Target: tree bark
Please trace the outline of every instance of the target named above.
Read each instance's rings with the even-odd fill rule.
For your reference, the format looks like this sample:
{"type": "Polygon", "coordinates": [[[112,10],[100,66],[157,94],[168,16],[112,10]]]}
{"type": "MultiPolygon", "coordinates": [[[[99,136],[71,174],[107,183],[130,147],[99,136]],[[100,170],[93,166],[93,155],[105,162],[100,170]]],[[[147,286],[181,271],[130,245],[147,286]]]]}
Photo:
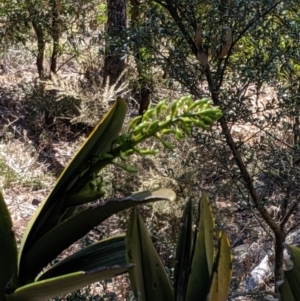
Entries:
{"type": "Polygon", "coordinates": [[[38,45],[38,50],[36,63],[39,76],[40,79],[43,79],[45,77],[43,64],[44,60],[44,56],[45,46],[46,45],[44,37],[43,29],[42,27],[37,20],[32,20],[32,24],[37,37],[38,45]]]}
{"type": "MultiPolygon", "coordinates": [[[[121,52],[120,46],[120,42],[125,33],[126,25],[126,0],[107,0],[107,33],[108,37],[107,41],[106,52],[104,67],[104,78],[103,85],[107,85],[107,81],[110,85],[114,85],[117,82],[125,68],[125,63],[121,56],[125,55],[121,52]]],[[[122,84],[121,83],[122,79],[120,79],[118,85],[122,84]]]]}
{"type": "MultiPolygon", "coordinates": [[[[152,90],[152,86],[151,77],[149,80],[149,74],[147,77],[147,73],[145,69],[144,64],[141,63],[143,59],[140,53],[140,49],[142,46],[138,39],[137,39],[134,44],[133,50],[135,59],[136,66],[138,74],[138,90],[139,90],[137,94],[139,106],[139,115],[143,115],[144,111],[146,111],[150,103],[150,97],[152,90]]],[[[131,27],[136,29],[139,25],[139,15],[140,17],[139,6],[140,4],[138,0],[130,0],[131,6],[131,27]]]]}
{"type": "Polygon", "coordinates": [[[61,26],[59,18],[60,17],[61,1],[53,0],[51,0],[52,12],[52,29],[51,34],[53,42],[53,46],[51,58],[51,62],[50,69],[52,73],[56,74],[57,70],[57,60],[59,52],[59,41],[61,34],[61,26]]]}

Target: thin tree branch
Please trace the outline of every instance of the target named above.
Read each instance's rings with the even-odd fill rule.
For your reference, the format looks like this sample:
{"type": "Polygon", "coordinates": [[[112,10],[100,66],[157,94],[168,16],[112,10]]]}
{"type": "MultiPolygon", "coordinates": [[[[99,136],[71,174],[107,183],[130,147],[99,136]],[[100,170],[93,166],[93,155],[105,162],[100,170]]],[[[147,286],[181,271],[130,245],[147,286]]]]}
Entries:
{"type": "Polygon", "coordinates": [[[237,38],[233,41],[226,57],[224,61],[224,66],[221,72],[220,77],[219,84],[218,82],[217,89],[218,89],[221,87],[223,80],[226,68],[228,64],[230,56],[235,45],[245,34],[256,22],[264,17],[268,14],[274,9],[277,8],[275,7],[284,1],[281,0],[277,2],[276,2],[269,8],[263,13],[258,16],[248,23],[245,28],[241,31],[237,38]]]}
{"type": "Polygon", "coordinates": [[[299,225],[297,222],[296,224],[286,231],[286,236],[294,230],[299,227],[299,225]]]}
{"type": "MultiPolygon", "coordinates": [[[[283,249],[284,235],[280,227],[271,217],[264,206],[260,202],[256,190],[253,185],[251,177],[244,162],[243,161],[239,151],[237,149],[229,128],[225,115],[220,118],[220,124],[227,143],[240,170],[242,178],[245,182],[245,185],[249,192],[254,205],[259,212],[262,217],[274,233],[275,239],[275,269],[276,291],[279,292],[278,283],[283,280],[284,275],[283,272],[283,249]]],[[[210,66],[208,65],[204,72],[205,72],[211,94],[214,105],[220,106],[221,104],[216,87],[214,85],[212,77],[210,70],[210,66]]]]}
{"type": "Polygon", "coordinates": [[[299,200],[297,200],[291,207],[286,214],[280,223],[281,228],[283,229],[283,228],[287,222],[294,211],[297,207],[299,203],[299,200]]]}
{"type": "MultiPolygon", "coordinates": [[[[190,47],[194,55],[197,57],[198,50],[194,42],[194,41],[186,29],[184,25],[181,20],[180,16],[178,15],[176,6],[174,5],[173,4],[171,0],[167,0],[167,4],[166,8],[169,12],[173,19],[176,23],[190,47]]],[[[157,0],[154,1],[158,3],[157,0]]]]}
{"type": "Polygon", "coordinates": [[[74,55],[72,56],[64,62],[57,68],[57,72],[56,72],[57,74],[59,70],[70,61],[78,55],[74,55]]]}
{"type": "Polygon", "coordinates": [[[162,6],[167,9],[167,5],[158,0],[156,0],[154,1],[162,6]]]}

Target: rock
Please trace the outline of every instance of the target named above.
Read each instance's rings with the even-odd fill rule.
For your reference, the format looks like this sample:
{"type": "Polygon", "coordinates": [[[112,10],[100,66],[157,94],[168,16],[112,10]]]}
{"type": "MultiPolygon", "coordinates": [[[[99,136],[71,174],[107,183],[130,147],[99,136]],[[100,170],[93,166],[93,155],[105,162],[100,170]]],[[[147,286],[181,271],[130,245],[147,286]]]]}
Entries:
{"type": "Polygon", "coordinates": [[[258,266],[257,266],[251,271],[250,275],[246,277],[245,282],[245,288],[248,293],[260,288],[264,287],[267,279],[272,275],[272,263],[270,259],[271,259],[269,255],[265,255],[265,256],[258,266]]]}

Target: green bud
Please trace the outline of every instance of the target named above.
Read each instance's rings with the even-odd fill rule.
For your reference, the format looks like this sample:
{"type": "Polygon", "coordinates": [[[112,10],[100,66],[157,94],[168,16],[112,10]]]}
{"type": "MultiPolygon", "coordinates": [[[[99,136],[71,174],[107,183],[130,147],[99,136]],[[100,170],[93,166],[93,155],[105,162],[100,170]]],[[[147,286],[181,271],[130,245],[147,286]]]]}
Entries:
{"type": "Polygon", "coordinates": [[[183,103],[191,102],[192,100],[192,96],[191,95],[187,95],[182,97],[181,96],[180,101],[183,103]]]}
{"type": "Polygon", "coordinates": [[[108,153],[103,153],[105,154],[100,154],[99,157],[100,160],[107,159],[113,159],[114,158],[113,155],[112,155],[108,153]]]}
{"type": "Polygon", "coordinates": [[[93,180],[89,181],[89,186],[90,190],[95,190],[95,189],[98,185],[98,181],[94,178],[93,180]]]}
{"type": "Polygon", "coordinates": [[[142,132],[146,127],[148,127],[149,124],[146,122],[142,122],[144,123],[141,123],[135,127],[135,129],[133,131],[134,134],[142,132]]]}
{"type": "Polygon", "coordinates": [[[165,103],[164,103],[161,109],[161,113],[166,112],[168,108],[167,104],[165,103]]]}
{"type": "Polygon", "coordinates": [[[169,149],[173,149],[176,147],[172,145],[168,142],[162,139],[161,135],[159,134],[161,133],[156,133],[155,137],[161,142],[164,146],[165,147],[169,149]]]}
{"type": "Polygon", "coordinates": [[[95,174],[93,174],[93,179],[90,181],[89,181],[88,185],[89,189],[87,188],[83,189],[86,191],[90,190],[91,191],[101,192],[102,194],[101,188],[103,187],[104,183],[103,178],[101,177],[95,176],[95,174]],[[99,179],[100,177],[100,181],[99,179]]]}
{"type": "Polygon", "coordinates": [[[189,112],[189,106],[186,104],[185,103],[182,107],[183,112],[185,113],[189,112]]]}
{"type": "Polygon", "coordinates": [[[166,128],[167,129],[163,129],[159,132],[163,135],[171,134],[173,132],[172,129],[166,128]]]}
{"type": "Polygon", "coordinates": [[[175,138],[178,140],[182,139],[183,137],[184,139],[184,135],[182,131],[176,126],[175,128],[175,132],[174,135],[175,133],[175,138]]]}
{"type": "Polygon", "coordinates": [[[223,116],[223,114],[221,110],[220,110],[216,113],[215,117],[217,120],[223,116]]]}
{"type": "Polygon", "coordinates": [[[172,119],[175,114],[178,108],[178,100],[176,100],[172,102],[171,107],[171,117],[172,119]]]}
{"type": "Polygon", "coordinates": [[[191,122],[192,122],[190,117],[180,117],[180,119],[182,122],[183,123],[187,124],[191,124],[191,122]]]}
{"type": "Polygon", "coordinates": [[[205,121],[203,122],[207,125],[213,125],[215,122],[215,120],[207,116],[202,116],[200,117],[202,121],[205,121]]]}
{"type": "Polygon", "coordinates": [[[125,153],[121,151],[120,150],[119,157],[122,158],[120,159],[124,161],[127,160],[127,157],[125,153]]]}
{"type": "Polygon", "coordinates": [[[131,133],[126,133],[121,135],[112,143],[115,144],[122,144],[126,142],[126,141],[130,139],[131,135],[131,133]]]}
{"type": "Polygon", "coordinates": [[[123,142],[124,142],[130,138],[131,137],[131,133],[124,133],[126,134],[122,134],[120,137],[123,142]]]}
{"type": "Polygon", "coordinates": [[[155,108],[151,109],[147,108],[149,109],[143,114],[142,122],[146,121],[153,116],[153,115],[156,110],[154,109],[155,108]]]}
{"type": "Polygon", "coordinates": [[[141,121],[142,116],[138,116],[134,118],[130,121],[129,129],[134,129],[139,122],[140,121],[141,121]]]}
{"type": "Polygon", "coordinates": [[[191,127],[187,124],[183,122],[182,121],[181,126],[183,130],[186,134],[188,136],[192,135],[191,134],[191,127]]]}
{"type": "Polygon", "coordinates": [[[211,109],[207,109],[199,113],[200,116],[207,116],[211,118],[215,118],[216,115],[219,115],[220,111],[218,108],[209,108],[211,109]]]}
{"type": "Polygon", "coordinates": [[[127,157],[132,155],[134,152],[134,150],[132,149],[130,149],[126,151],[125,154],[127,157]]]}
{"type": "Polygon", "coordinates": [[[191,120],[193,121],[194,125],[201,128],[205,130],[207,129],[207,125],[201,120],[193,118],[195,119],[191,120]]]}
{"type": "Polygon", "coordinates": [[[156,121],[153,121],[150,125],[148,129],[148,132],[154,131],[154,130],[159,128],[159,120],[154,120],[156,121]]]}
{"type": "Polygon", "coordinates": [[[142,138],[143,140],[145,139],[144,134],[140,133],[136,133],[136,135],[133,135],[131,138],[131,142],[134,146],[137,142],[138,140],[139,142],[142,138]]]}
{"type": "Polygon", "coordinates": [[[154,137],[158,139],[159,140],[161,140],[162,139],[161,134],[162,133],[158,132],[156,133],[155,133],[154,137]]]}
{"type": "Polygon", "coordinates": [[[192,98],[191,95],[186,95],[188,96],[181,97],[178,102],[178,107],[181,107],[185,104],[190,104],[192,102],[192,98]]]}
{"type": "Polygon", "coordinates": [[[159,151],[156,149],[152,150],[148,149],[144,150],[140,150],[140,155],[154,155],[158,154],[159,151]]]}
{"type": "Polygon", "coordinates": [[[171,144],[167,141],[163,140],[160,140],[161,142],[164,146],[165,147],[171,150],[172,150],[176,147],[175,146],[171,144]]]}
{"type": "Polygon", "coordinates": [[[147,110],[150,110],[155,109],[153,103],[150,103],[147,110]]]}
{"type": "Polygon", "coordinates": [[[156,117],[158,118],[164,107],[168,107],[166,105],[166,101],[164,100],[160,102],[159,102],[156,107],[156,117]]]}
{"type": "Polygon", "coordinates": [[[204,103],[201,107],[200,106],[196,112],[199,114],[200,114],[205,111],[208,110],[212,109],[211,108],[211,104],[210,102],[206,102],[208,103],[204,103]]]}
{"type": "Polygon", "coordinates": [[[170,124],[170,118],[167,118],[167,120],[163,121],[160,122],[159,125],[160,128],[163,129],[169,126],[170,124]]]}
{"type": "Polygon", "coordinates": [[[153,150],[147,149],[142,149],[134,148],[134,149],[138,154],[143,156],[144,155],[155,155],[159,152],[158,151],[157,149],[153,150]]]}
{"type": "Polygon", "coordinates": [[[195,108],[199,109],[203,107],[205,104],[209,103],[209,99],[199,99],[192,103],[188,110],[191,111],[195,108]]]}
{"type": "Polygon", "coordinates": [[[98,184],[97,188],[97,192],[103,193],[104,196],[104,191],[102,191],[103,185],[104,187],[104,182],[102,176],[101,179],[99,183],[98,184]]]}

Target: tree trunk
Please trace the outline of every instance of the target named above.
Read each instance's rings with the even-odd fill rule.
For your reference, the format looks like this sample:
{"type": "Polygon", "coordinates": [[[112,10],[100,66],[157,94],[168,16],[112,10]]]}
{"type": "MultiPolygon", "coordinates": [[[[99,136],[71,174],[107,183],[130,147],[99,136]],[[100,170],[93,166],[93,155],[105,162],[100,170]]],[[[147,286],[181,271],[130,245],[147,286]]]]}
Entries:
{"type": "Polygon", "coordinates": [[[40,79],[43,79],[45,77],[43,64],[44,60],[45,42],[43,30],[42,26],[41,26],[37,20],[33,20],[32,23],[33,27],[37,37],[38,45],[38,51],[36,63],[39,76],[40,79]]]}
{"type": "Polygon", "coordinates": [[[53,0],[51,0],[52,12],[52,30],[51,34],[53,42],[53,47],[52,52],[50,69],[52,73],[56,74],[57,70],[57,60],[59,52],[59,41],[61,34],[61,29],[59,17],[60,17],[61,1],[53,0]]]}
{"type": "MultiPolygon", "coordinates": [[[[149,68],[145,67],[145,62],[141,62],[144,60],[140,54],[140,48],[144,46],[139,41],[139,39],[136,39],[133,51],[138,74],[138,82],[137,86],[139,90],[137,94],[139,106],[139,115],[143,115],[143,114],[147,109],[149,105],[150,101],[150,97],[152,90],[152,83],[151,76],[149,73],[149,68]]],[[[140,25],[138,24],[140,15],[139,8],[140,4],[138,0],[130,0],[131,6],[131,27],[136,28],[140,25]]]]}
{"type": "MultiPolygon", "coordinates": [[[[126,25],[126,0],[107,0],[107,32],[108,36],[106,50],[106,54],[104,68],[104,78],[103,85],[106,85],[107,81],[111,85],[115,84],[120,77],[125,67],[125,62],[121,59],[123,55],[120,49],[120,42],[125,33],[126,25]]],[[[120,79],[119,84],[122,83],[120,79]]]]}

